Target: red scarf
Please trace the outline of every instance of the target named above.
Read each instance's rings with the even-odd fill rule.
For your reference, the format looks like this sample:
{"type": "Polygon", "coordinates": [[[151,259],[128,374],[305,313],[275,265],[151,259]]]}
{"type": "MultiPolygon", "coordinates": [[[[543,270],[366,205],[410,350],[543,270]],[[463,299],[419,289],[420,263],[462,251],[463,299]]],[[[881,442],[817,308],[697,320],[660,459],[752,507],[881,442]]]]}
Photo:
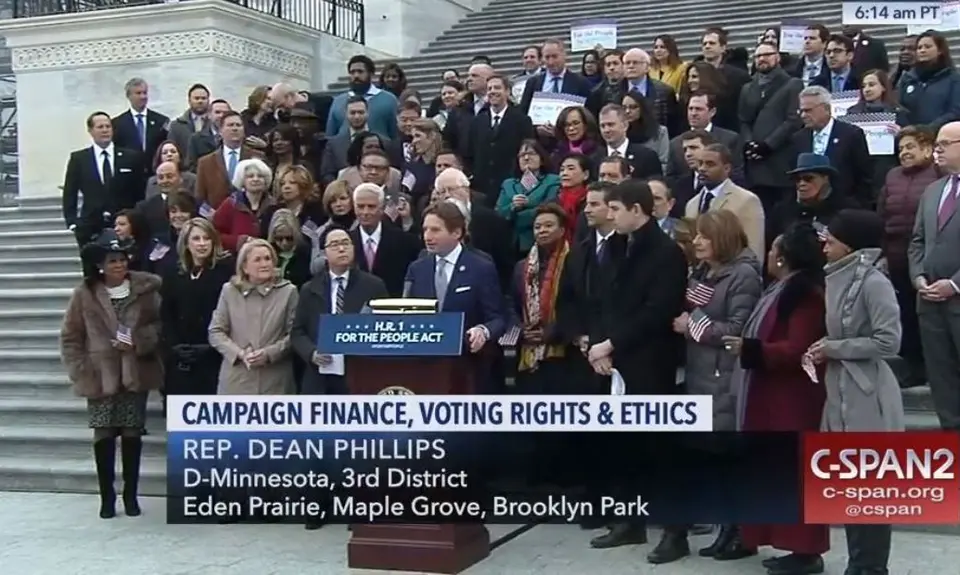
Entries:
{"type": "Polygon", "coordinates": [[[576,187],[561,187],[557,201],[567,215],[567,227],[565,236],[568,242],[572,242],[579,214],[581,204],[585,201],[587,190],[586,185],[581,185],[576,187]]]}

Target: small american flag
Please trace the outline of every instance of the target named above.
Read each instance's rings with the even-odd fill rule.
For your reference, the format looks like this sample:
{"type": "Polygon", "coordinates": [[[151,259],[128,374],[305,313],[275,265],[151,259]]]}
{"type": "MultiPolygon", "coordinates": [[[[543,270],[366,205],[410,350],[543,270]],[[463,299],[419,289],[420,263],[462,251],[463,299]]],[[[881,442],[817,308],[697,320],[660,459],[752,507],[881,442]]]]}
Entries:
{"type": "Polygon", "coordinates": [[[204,218],[211,219],[216,211],[209,204],[205,203],[200,206],[198,211],[199,215],[204,218]]]}
{"type": "Polygon", "coordinates": [[[710,318],[705,313],[698,309],[691,314],[688,326],[689,332],[693,340],[699,343],[712,325],[710,318]]]}
{"type": "Polygon", "coordinates": [[[528,170],[525,170],[519,182],[524,189],[528,191],[532,190],[537,184],[538,180],[535,174],[528,170]]]}
{"type": "Polygon", "coordinates": [[[133,345],[131,329],[125,326],[119,325],[117,331],[116,336],[116,340],[127,345],[133,345]]]}
{"type": "Polygon", "coordinates": [[[499,345],[502,347],[515,347],[519,339],[521,332],[521,328],[519,325],[515,325],[508,330],[499,338],[499,345]]]}
{"type": "Polygon", "coordinates": [[[709,304],[714,293],[714,288],[705,284],[694,280],[691,285],[689,285],[686,291],[686,300],[694,307],[703,307],[709,304]]]}
{"type": "Polygon", "coordinates": [[[818,238],[821,242],[825,242],[827,238],[827,227],[823,224],[817,221],[813,222],[813,226],[816,232],[818,238]]]}
{"type": "Polygon", "coordinates": [[[170,247],[166,245],[161,243],[157,243],[154,247],[149,255],[149,261],[158,261],[162,259],[169,251],[170,247]]]}
{"type": "Polygon", "coordinates": [[[818,383],[818,378],[815,366],[813,362],[812,357],[809,353],[805,353],[802,357],[801,365],[803,369],[807,375],[813,383],[818,383]]]}

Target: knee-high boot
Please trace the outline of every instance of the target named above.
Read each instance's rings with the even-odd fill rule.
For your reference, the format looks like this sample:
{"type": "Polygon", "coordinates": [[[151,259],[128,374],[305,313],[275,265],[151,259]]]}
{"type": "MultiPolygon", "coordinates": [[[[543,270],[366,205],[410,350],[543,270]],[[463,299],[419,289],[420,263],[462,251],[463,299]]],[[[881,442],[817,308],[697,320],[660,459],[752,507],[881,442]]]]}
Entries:
{"type": "Polygon", "coordinates": [[[100,505],[99,516],[104,519],[116,517],[116,495],[114,486],[115,474],[115,455],[116,443],[114,437],[96,440],[93,447],[100,499],[100,505]]]}
{"type": "Polygon", "coordinates": [[[141,510],[138,501],[138,488],[142,447],[142,437],[121,437],[122,476],[124,483],[122,497],[125,514],[132,517],[141,515],[141,510]]]}

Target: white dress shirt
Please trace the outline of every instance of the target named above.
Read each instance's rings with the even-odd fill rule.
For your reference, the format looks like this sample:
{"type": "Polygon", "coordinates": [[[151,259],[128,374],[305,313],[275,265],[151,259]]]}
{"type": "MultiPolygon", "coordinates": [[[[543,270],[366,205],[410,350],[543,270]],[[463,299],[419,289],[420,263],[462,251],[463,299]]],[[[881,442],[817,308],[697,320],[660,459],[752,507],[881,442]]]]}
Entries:
{"type": "Polygon", "coordinates": [[[607,245],[610,239],[615,233],[615,231],[611,231],[605,235],[601,234],[599,231],[595,231],[596,241],[596,253],[598,256],[603,245],[607,245]]]}
{"type": "MultiPolygon", "coordinates": [[[[236,152],[236,158],[238,164],[242,159],[241,154],[241,150],[242,146],[238,146],[237,148],[228,148],[226,144],[224,144],[222,150],[224,164],[228,171],[229,172],[230,163],[231,159],[231,152],[236,152]]],[[[230,175],[228,172],[228,178],[230,175]]]]}
{"type": "Polygon", "coordinates": [[[444,260],[446,264],[443,269],[443,272],[446,277],[446,282],[448,287],[452,278],[453,272],[462,251],[462,244],[458,244],[454,249],[444,256],[436,256],[436,261],[444,260]]]}
{"type": "Polygon", "coordinates": [[[608,145],[607,148],[607,156],[613,156],[618,155],[623,158],[627,158],[627,151],[629,144],[629,139],[625,139],[623,143],[618,146],[619,147],[614,148],[608,145]]]}
{"type": "Polygon", "coordinates": [[[115,160],[115,148],[112,142],[105,147],[101,147],[95,143],[94,143],[92,147],[94,154],[98,172],[101,182],[104,182],[103,163],[104,158],[103,153],[106,152],[108,157],[112,173],[111,176],[115,175],[117,171],[115,160]]]}
{"type": "Polygon", "coordinates": [[[498,111],[494,111],[492,108],[490,109],[491,119],[491,127],[495,126],[501,122],[506,110],[506,106],[504,108],[498,111]]]}
{"type": "Polygon", "coordinates": [[[338,275],[332,272],[328,272],[330,284],[330,313],[334,315],[337,311],[336,306],[336,296],[339,285],[338,279],[343,278],[344,291],[349,281],[349,269],[342,274],[338,275]]]}
{"type": "Polygon", "coordinates": [[[382,234],[382,223],[378,223],[378,224],[374,231],[369,234],[361,227],[359,228],[360,232],[361,248],[364,253],[365,254],[372,239],[372,250],[376,255],[382,234]]]}

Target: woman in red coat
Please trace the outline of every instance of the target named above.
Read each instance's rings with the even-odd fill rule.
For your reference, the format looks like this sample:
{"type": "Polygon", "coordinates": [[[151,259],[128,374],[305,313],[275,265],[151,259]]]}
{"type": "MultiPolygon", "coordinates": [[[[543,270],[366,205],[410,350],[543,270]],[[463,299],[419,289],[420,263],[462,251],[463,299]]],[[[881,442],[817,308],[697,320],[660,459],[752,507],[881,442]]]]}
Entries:
{"type": "MultiPolygon", "coordinates": [[[[735,370],[732,384],[740,387],[738,408],[741,430],[749,432],[798,432],[819,430],[826,391],[821,383],[814,383],[803,367],[803,356],[810,345],[825,336],[825,311],[823,295],[823,257],[816,231],[810,225],[800,225],[790,229],[774,241],[768,256],[767,266],[775,280],[764,293],[746,324],[741,338],[723,338],[727,348],[740,357],[740,369],[735,370]]],[[[829,550],[829,527],[819,525],[754,525],[741,527],[740,544],[748,550],[767,545],[792,553],[781,557],[766,559],[763,563],[771,575],[788,575],[823,572],[822,554],[829,550]]],[[[817,381],[824,381],[821,372],[817,381]]]]}

